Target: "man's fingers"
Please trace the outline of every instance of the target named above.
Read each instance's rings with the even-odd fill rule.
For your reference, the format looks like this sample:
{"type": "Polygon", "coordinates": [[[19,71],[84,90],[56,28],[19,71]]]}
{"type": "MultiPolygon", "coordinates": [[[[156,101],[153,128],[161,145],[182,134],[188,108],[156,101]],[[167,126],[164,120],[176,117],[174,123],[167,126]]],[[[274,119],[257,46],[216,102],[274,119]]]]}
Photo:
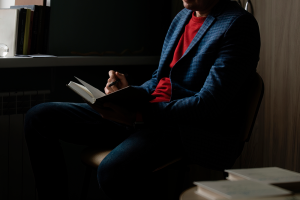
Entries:
{"type": "Polygon", "coordinates": [[[109,72],[109,76],[108,83],[112,83],[115,82],[118,78],[118,76],[117,76],[115,71],[111,70],[109,72]]]}
{"type": "Polygon", "coordinates": [[[125,75],[119,72],[115,72],[115,75],[121,80],[125,78],[125,75]]]}
{"type": "Polygon", "coordinates": [[[104,89],[106,95],[110,94],[111,93],[106,86],[104,89]]]}
{"type": "Polygon", "coordinates": [[[118,78],[119,78],[121,82],[124,87],[128,86],[128,82],[127,82],[125,74],[124,74],[117,72],[115,73],[118,78]]]}
{"type": "Polygon", "coordinates": [[[106,87],[104,89],[106,94],[109,94],[114,92],[118,90],[118,89],[115,85],[111,86],[108,86],[112,83],[108,82],[106,85],[106,87]]]}
{"type": "Polygon", "coordinates": [[[108,73],[110,78],[115,78],[115,71],[114,70],[110,70],[109,73],[108,73]]]}
{"type": "Polygon", "coordinates": [[[117,91],[118,89],[116,85],[113,85],[109,87],[113,92],[117,91]]]}

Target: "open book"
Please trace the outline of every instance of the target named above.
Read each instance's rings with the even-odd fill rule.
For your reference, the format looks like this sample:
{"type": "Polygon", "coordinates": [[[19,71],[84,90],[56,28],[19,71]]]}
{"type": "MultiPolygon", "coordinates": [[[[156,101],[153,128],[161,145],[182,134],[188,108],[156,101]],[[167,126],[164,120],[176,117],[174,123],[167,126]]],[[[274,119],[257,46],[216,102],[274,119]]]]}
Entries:
{"type": "Polygon", "coordinates": [[[101,91],[80,79],[76,77],[75,77],[81,84],[76,83],[72,81],[71,80],[69,84],[66,85],[79,95],[92,104],[102,104],[106,102],[111,102],[121,106],[131,107],[135,107],[141,104],[149,101],[156,98],[144,91],[131,86],[126,87],[117,91],[107,95],[101,91]]]}

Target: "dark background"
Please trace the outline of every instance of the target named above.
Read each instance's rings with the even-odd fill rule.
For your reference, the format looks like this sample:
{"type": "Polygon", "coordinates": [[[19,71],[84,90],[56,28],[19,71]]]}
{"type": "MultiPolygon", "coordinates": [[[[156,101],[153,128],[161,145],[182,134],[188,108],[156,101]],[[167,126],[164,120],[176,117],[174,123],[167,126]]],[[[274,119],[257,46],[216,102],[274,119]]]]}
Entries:
{"type": "Polygon", "coordinates": [[[162,0],[158,1],[146,0],[116,0],[112,1],[96,0],[87,0],[83,1],[77,0],[51,0],[51,16],[49,42],[49,54],[61,56],[76,55],[71,53],[73,51],[82,53],[93,52],[104,52],[111,51],[116,53],[120,53],[127,49],[127,55],[132,55],[136,51],[142,51],[137,55],[160,55],[160,53],[164,38],[172,19],[172,5],[171,0],[162,0]]]}
{"type": "MultiPolygon", "coordinates": [[[[137,0],[117,0],[113,1],[93,0],[87,0],[83,1],[75,0],[51,0],[51,11],[49,41],[49,54],[60,56],[76,56],[72,51],[83,53],[92,52],[104,52],[106,56],[117,56],[127,48],[128,52],[122,56],[160,56],[161,50],[165,36],[174,15],[174,9],[171,0],[152,1],[148,0],[143,1],[137,0]],[[138,54],[133,52],[141,50],[138,54]],[[113,51],[108,54],[107,51],[113,51]]],[[[0,83],[1,87],[0,92],[14,92],[27,91],[50,90],[51,92],[47,101],[58,102],[83,102],[82,98],[76,94],[65,85],[72,81],[76,81],[74,76],[78,77],[103,91],[108,78],[108,70],[114,70],[128,74],[128,80],[130,85],[139,85],[150,79],[153,72],[158,66],[158,62],[157,65],[111,66],[99,66],[59,67],[61,66],[51,67],[3,68],[0,74],[0,83]]],[[[80,153],[85,147],[71,144],[61,141],[62,147],[64,151],[69,177],[69,190],[71,199],[78,199],[81,191],[85,167],[81,162],[79,157],[80,153]]],[[[99,192],[96,177],[96,171],[92,173],[89,195],[89,199],[104,199],[103,195],[99,192]]],[[[176,172],[169,172],[168,183],[166,178],[167,174],[162,175],[160,183],[167,188],[174,185],[176,176],[176,172]]],[[[26,110],[24,112],[26,116],[26,110]]]]}

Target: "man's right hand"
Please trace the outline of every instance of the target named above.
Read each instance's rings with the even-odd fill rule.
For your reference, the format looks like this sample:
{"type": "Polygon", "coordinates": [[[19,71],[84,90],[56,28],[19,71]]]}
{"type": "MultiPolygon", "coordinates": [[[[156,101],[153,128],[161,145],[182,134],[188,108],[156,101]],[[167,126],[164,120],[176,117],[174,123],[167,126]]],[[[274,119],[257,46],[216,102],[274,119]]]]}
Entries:
{"type": "Polygon", "coordinates": [[[109,73],[109,78],[106,85],[104,89],[105,93],[108,94],[112,93],[118,90],[128,86],[128,83],[124,74],[110,70],[109,73]],[[109,87],[109,85],[117,80],[118,78],[120,81],[114,85],[109,87]]]}

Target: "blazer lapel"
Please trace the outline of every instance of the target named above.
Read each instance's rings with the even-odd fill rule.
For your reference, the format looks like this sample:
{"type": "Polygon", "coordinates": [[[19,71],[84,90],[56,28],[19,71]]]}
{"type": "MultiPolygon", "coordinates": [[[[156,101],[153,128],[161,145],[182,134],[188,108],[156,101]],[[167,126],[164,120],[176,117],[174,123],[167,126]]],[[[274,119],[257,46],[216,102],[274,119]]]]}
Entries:
{"type": "Polygon", "coordinates": [[[184,57],[188,54],[193,47],[199,42],[207,31],[211,26],[216,19],[222,12],[225,6],[230,0],[222,0],[224,1],[219,1],[216,6],[215,6],[211,12],[207,17],[205,21],[194,38],[189,46],[182,57],[181,57],[175,65],[184,57]]]}
{"type": "Polygon", "coordinates": [[[190,50],[194,47],[197,42],[201,40],[204,35],[209,28],[211,26],[215,19],[216,18],[212,16],[211,15],[207,16],[207,17],[205,21],[194,38],[189,46],[182,57],[181,57],[180,61],[186,54],[188,54],[190,50]]]}
{"type": "Polygon", "coordinates": [[[174,33],[171,38],[169,44],[166,49],[163,53],[165,56],[160,57],[162,58],[160,62],[160,66],[164,66],[166,61],[167,61],[174,48],[175,44],[177,47],[178,41],[178,39],[181,37],[182,29],[184,29],[186,24],[190,17],[192,13],[192,11],[186,9],[186,13],[185,13],[184,17],[181,18],[176,28],[174,33]]]}

